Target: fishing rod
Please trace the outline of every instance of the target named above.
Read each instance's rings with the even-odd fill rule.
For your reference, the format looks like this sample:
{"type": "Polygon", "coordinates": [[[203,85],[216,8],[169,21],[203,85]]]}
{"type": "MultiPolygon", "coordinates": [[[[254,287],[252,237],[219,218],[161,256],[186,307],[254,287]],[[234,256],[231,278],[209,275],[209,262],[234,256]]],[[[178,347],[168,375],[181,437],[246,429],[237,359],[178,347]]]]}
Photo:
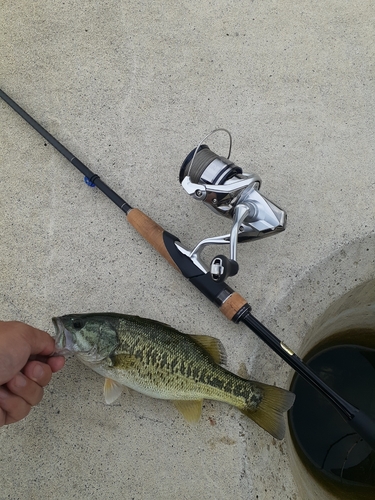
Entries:
{"type": "Polygon", "coordinates": [[[342,398],[318,377],[298,356],[258,320],[251,314],[251,307],[244,298],[225,283],[225,279],[236,274],[240,268],[236,260],[237,250],[237,243],[275,234],[285,229],[286,213],[260,194],[261,179],[255,174],[246,174],[229,159],[232,141],[230,134],[224,128],[213,131],[224,131],[229,134],[230,144],[228,158],[219,156],[203,144],[207,137],[187,156],[180,170],[180,182],[187,193],[195,199],[202,201],[217,213],[233,220],[231,231],[227,234],[202,240],[192,251],[182,245],[178,238],[168,232],[137,208],[132,207],[77,158],[5,93],[0,88],[0,97],[11,107],[85,176],[85,182],[89,185],[97,187],[126,214],[128,221],[141,236],[145,239],[176,269],[180,272],[212,302],[216,305],[227,318],[237,324],[241,322],[249,328],[302,377],[326,397],[351,427],[375,450],[375,422],[366,414],[342,398]],[[214,258],[209,268],[202,259],[201,254],[206,245],[230,244],[230,258],[220,254],[214,258]]]}

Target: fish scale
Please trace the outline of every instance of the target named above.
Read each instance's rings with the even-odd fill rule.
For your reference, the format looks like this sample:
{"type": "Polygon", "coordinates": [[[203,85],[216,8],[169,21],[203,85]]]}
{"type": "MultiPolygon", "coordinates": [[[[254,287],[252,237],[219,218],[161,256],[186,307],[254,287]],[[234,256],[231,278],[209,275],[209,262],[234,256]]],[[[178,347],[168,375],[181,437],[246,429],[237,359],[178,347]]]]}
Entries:
{"type": "MultiPolygon", "coordinates": [[[[189,397],[189,393],[193,392],[192,398],[202,395],[202,388],[207,395],[207,386],[209,386],[211,399],[223,400],[223,390],[232,405],[235,398],[242,399],[241,403],[245,408],[245,397],[248,393],[247,383],[239,379],[236,385],[232,382],[229,387],[225,377],[226,373],[220,373],[218,366],[211,362],[208,355],[186,336],[183,343],[179,331],[176,340],[180,345],[172,343],[173,348],[169,349],[170,341],[175,332],[171,327],[165,327],[168,334],[166,338],[154,329],[143,331],[138,341],[134,340],[132,348],[128,341],[122,342],[122,331],[126,331],[127,323],[120,321],[119,340],[119,346],[112,355],[112,360],[115,368],[121,368],[121,364],[116,364],[115,359],[125,351],[133,355],[140,361],[139,365],[128,367],[126,371],[128,378],[135,370],[143,379],[147,378],[151,385],[162,390],[168,399],[181,399],[189,397]],[[147,365],[151,369],[148,377],[142,377],[143,371],[147,365]],[[168,393],[163,386],[168,375],[172,383],[168,383],[168,393]],[[200,369],[195,365],[198,360],[204,363],[200,369]],[[175,385],[179,388],[179,392],[173,391],[175,385]],[[184,387],[185,393],[181,394],[180,387],[184,387]],[[145,342],[144,347],[140,346],[141,341],[145,342]],[[151,342],[158,346],[150,345],[151,342]],[[240,386],[245,385],[246,389],[240,386]]],[[[129,329],[129,334],[140,333],[137,327],[129,329]]]]}
{"type": "Polygon", "coordinates": [[[137,316],[123,315],[112,313],[100,313],[98,314],[68,315],[53,319],[57,334],[55,339],[57,348],[64,349],[68,347],[85,364],[106,378],[104,387],[105,399],[109,403],[117,399],[121,394],[122,388],[126,386],[151,397],[171,400],[188,421],[197,421],[200,417],[203,399],[207,399],[220,401],[236,407],[279,440],[284,436],[285,425],[282,413],[291,408],[295,395],[283,389],[258,382],[244,379],[228,371],[221,365],[225,358],[224,350],[219,340],[203,335],[186,335],[165,324],[137,316]]]}

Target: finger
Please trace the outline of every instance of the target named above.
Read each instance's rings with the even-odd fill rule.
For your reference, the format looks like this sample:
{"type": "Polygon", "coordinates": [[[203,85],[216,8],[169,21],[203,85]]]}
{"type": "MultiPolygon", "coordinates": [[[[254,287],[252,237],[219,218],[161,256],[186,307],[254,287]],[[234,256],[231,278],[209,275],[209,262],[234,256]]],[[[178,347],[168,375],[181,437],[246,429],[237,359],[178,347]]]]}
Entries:
{"type": "Polygon", "coordinates": [[[31,406],[35,406],[42,400],[43,394],[43,388],[35,381],[31,380],[21,373],[18,373],[12,380],[7,383],[7,388],[13,395],[18,396],[24,400],[27,404],[31,406]]]}
{"type": "MultiPolygon", "coordinates": [[[[1,405],[0,407],[0,427],[4,426],[6,422],[6,415],[5,411],[1,408],[1,405]]],[[[1,402],[1,398],[0,400],[1,402]]]]}
{"type": "Polygon", "coordinates": [[[50,381],[52,376],[52,370],[49,364],[38,362],[40,361],[29,361],[25,366],[22,371],[25,376],[32,381],[36,382],[39,386],[43,387],[47,385],[50,381]]]}
{"type": "Polygon", "coordinates": [[[64,367],[65,363],[65,358],[64,356],[53,354],[55,355],[49,356],[44,356],[38,355],[30,356],[29,361],[37,361],[48,364],[51,368],[52,372],[56,372],[60,370],[64,367]]]}
{"type": "Polygon", "coordinates": [[[38,355],[30,356],[29,361],[33,361],[35,360],[44,363],[48,364],[51,368],[52,372],[56,372],[60,370],[64,367],[65,363],[65,357],[61,355],[55,354],[51,355],[53,356],[44,356],[38,355]]]}
{"type": "Polygon", "coordinates": [[[31,407],[25,400],[18,396],[11,394],[8,390],[3,387],[0,387],[0,421],[1,425],[6,425],[17,422],[25,417],[29,414],[31,407]]]}
{"type": "Polygon", "coordinates": [[[51,369],[53,373],[54,373],[60,370],[64,367],[65,363],[65,358],[62,356],[55,356],[57,357],[52,357],[47,360],[47,362],[51,369]]]}
{"type": "Polygon", "coordinates": [[[30,354],[33,355],[34,354],[49,355],[53,353],[55,349],[55,342],[53,338],[47,333],[43,331],[28,325],[23,325],[22,332],[23,336],[30,346],[30,354]]]}
{"type": "MultiPolygon", "coordinates": [[[[50,335],[43,331],[18,321],[12,321],[8,322],[1,322],[1,326],[5,327],[6,330],[13,339],[19,339],[18,345],[18,349],[25,350],[26,359],[33,354],[38,354],[49,355],[53,353],[55,349],[55,341],[50,335]],[[26,342],[22,342],[23,339],[26,342]]],[[[0,338],[0,344],[2,339],[0,338]]],[[[5,342],[6,339],[2,341],[5,342]]]]}

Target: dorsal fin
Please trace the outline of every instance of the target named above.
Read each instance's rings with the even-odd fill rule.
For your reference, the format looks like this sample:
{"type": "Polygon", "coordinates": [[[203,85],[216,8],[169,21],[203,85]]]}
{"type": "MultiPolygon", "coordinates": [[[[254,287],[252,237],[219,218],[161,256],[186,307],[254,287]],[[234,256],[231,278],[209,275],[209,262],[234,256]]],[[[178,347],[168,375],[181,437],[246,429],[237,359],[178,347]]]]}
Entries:
{"type": "Polygon", "coordinates": [[[226,353],[223,345],[220,340],[210,336],[204,335],[189,335],[191,339],[199,345],[203,349],[207,352],[215,363],[220,364],[226,364],[226,353]]]}
{"type": "Polygon", "coordinates": [[[201,415],[202,406],[203,400],[187,400],[189,401],[181,400],[174,400],[173,402],[175,406],[189,423],[197,423],[201,415]]]}

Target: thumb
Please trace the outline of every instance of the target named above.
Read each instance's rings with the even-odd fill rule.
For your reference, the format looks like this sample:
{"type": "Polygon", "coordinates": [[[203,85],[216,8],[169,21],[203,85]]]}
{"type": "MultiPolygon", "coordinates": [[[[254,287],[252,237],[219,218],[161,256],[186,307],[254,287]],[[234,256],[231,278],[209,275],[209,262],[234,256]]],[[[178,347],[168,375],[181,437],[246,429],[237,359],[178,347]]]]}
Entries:
{"type": "Polygon", "coordinates": [[[30,349],[30,355],[45,355],[47,356],[51,354],[55,351],[55,341],[49,334],[44,331],[38,329],[28,325],[22,324],[19,327],[19,332],[23,338],[28,344],[30,349]]]}
{"type": "Polygon", "coordinates": [[[53,353],[55,348],[55,344],[54,339],[45,332],[20,322],[11,321],[9,322],[0,322],[0,385],[8,381],[19,371],[24,367],[31,355],[43,355],[47,356],[53,353]]]}

